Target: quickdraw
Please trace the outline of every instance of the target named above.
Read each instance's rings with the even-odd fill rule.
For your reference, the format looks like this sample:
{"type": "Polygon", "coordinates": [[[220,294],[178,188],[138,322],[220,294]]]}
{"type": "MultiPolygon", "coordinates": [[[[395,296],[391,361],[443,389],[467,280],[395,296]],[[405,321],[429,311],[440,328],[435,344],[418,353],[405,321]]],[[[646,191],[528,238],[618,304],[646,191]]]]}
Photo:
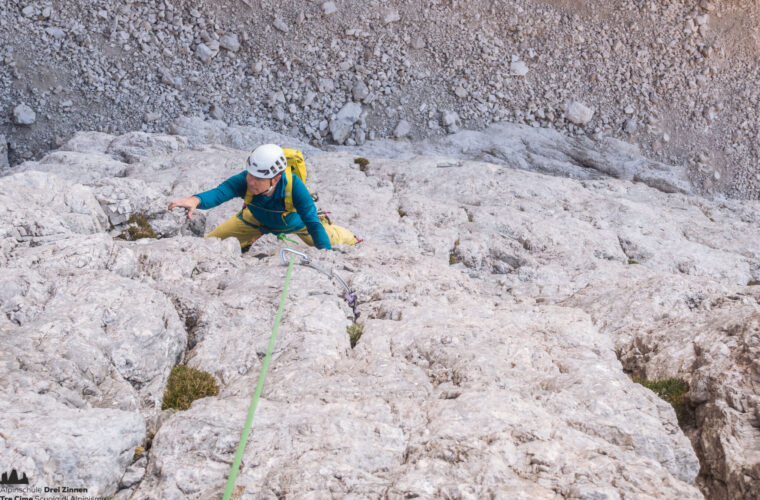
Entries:
{"type": "Polygon", "coordinates": [[[336,279],[344,289],[344,298],[349,306],[352,310],[355,322],[361,314],[357,309],[357,297],[349,288],[346,284],[334,271],[330,270],[329,272],[319,267],[312,263],[308,255],[304,253],[288,247],[281,248],[280,255],[283,263],[288,264],[289,262],[286,258],[285,254],[289,252],[302,258],[298,264],[310,267],[332,279],[336,279]]]}

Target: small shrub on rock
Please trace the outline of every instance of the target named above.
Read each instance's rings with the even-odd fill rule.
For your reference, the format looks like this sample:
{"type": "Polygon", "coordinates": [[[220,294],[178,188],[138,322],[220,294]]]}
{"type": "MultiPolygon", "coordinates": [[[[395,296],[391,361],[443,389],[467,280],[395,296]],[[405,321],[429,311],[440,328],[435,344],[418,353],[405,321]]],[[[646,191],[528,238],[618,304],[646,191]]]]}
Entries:
{"type": "Polygon", "coordinates": [[[655,392],[659,397],[672,405],[675,411],[679,425],[683,428],[694,423],[694,414],[686,397],[689,387],[687,382],[678,378],[671,378],[653,381],[634,377],[634,381],[655,392]]]}
{"type": "Polygon", "coordinates": [[[347,327],[347,332],[350,339],[351,347],[354,348],[363,333],[363,324],[355,323],[347,327]]]}
{"type": "Polygon", "coordinates": [[[164,394],[162,408],[165,410],[171,408],[181,410],[189,409],[193,401],[206,397],[218,395],[219,389],[213,376],[207,372],[183,365],[178,365],[173,368],[168,380],[167,386],[164,394]]]}
{"type": "Polygon", "coordinates": [[[359,167],[360,171],[365,172],[369,164],[369,160],[363,157],[359,157],[354,159],[354,163],[359,165],[359,167]]]}
{"type": "Polygon", "coordinates": [[[157,238],[157,235],[149,223],[146,215],[131,215],[128,221],[129,226],[121,233],[120,237],[129,241],[133,241],[145,238],[157,238]]]}

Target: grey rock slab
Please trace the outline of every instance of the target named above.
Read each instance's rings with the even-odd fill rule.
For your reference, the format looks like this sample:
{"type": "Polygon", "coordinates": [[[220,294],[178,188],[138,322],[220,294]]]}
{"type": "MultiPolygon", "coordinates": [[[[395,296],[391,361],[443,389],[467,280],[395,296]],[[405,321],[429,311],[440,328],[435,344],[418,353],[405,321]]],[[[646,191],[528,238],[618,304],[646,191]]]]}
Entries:
{"type": "MultiPolygon", "coordinates": [[[[31,320],[20,325],[24,330],[6,341],[14,351],[36,350],[35,361],[27,360],[27,372],[46,374],[60,385],[76,391],[84,377],[76,373],[89,373],[91,387],[85,398],[95,406],[110,405],[112,400],[122,402],[124,396],[133,394],[139,406],[130,410],[143,410],[149,415],[160,409],[164,386],[171,367],[181,359],[187,342],[186,333],[171,302],[161,293],[144,284],[103,271],[80,272],[76,276],[57,279],[53,296],[46,297],[43,305],[28,304],[39,311],[31,320]],[[65,350],[68,355],[47,365],[44,358],[65,350]],[[45,338],[44,346],[32,348],[41,338],[45,338]],[[66,377],[63,373],[74,369],[72,376],[66,377]],[[115,386],[121,386],[119,394],[112,391],[115,386]],[[104,390],[97,389],[102,384],[106,385],[104,390]]],[[[46,279],[52,279],[53,269],[46,274],[46,279]]],[[[16,309],[16,315],[23,313],[24,309],[16,309]]]]}
{"type": "Polygon", "coordinates": [[[696,409],[697,428],[691,431],[690,436],[704,456],[717,457],[703,462],[703,467],[719,481],[711,485],[711,494],[740,498],[760,486],[750,471],[760,463],[757,457],[746,451],[756,447],[757,441],[752,425],[760,400],[752,387],[759,372],[755,360],[760,351],[760,292],[748,286],[741,292],[715,280],[653,274],[644,278],[625,280],[618,283],[599,281],[574,295],[566,303],[589,312],[605,334],[612,338],[623,363],[629,371],[649,380],[658,380],[675,377],[686,380],[690,387],[688,397],[696,409]],[[740,443],[733,438],[737,435],[746,436],[740,443]]]}
{"type": "Polygon", "coordinates": [[[25,472],[30,481],[29,486],[42,488],[56,484],[64,484],[71,487],[87,488],[90,495],[112,495],[116,490],[115,477],[120,477],[131,461],[136,446],[144,442],[145,424],[138,414],[111,409],[75,409],[64,407],[43,396],[26,396],[5,394],[3,400],[8,406],[0,423],[0,432],[3,436],[3,451],[0,455],[0,465],[6,472],[14,469],[25,472]]]}
{"type": "Polygon", "coordinates": [[[103,153],[70,151],[57,151],[47,155],[39,161],[28,161],[13,167],[4,173],[7,174],[36,171],[50,173],[70,181],[86,185],[104,177],[123,177],[129,165],[119,160],[114,159],[111,155],[103,153]]]}
{"type": "Polygon", "coordinates": [[[107,226],[107,218],[88,187],[72,183],[52,174],[35,171],[15,173],[0,179],[0,220],[2,224],[0,238],[9,238],[16,245],[28,246],[63,238],[75,234],[91,234],[103,231],[107,226]]]}
{"type": "Polygon", "coordinates": [[[170,126],[171,133],[186,138],[190,146],[200,146],[206,144],[220,144],[249,152],[259,145],[267,143],[274,143],[298,149],[307,155],[317,151],[313,146],[301,141],[273,131],[252,126],[229,126],[223,122],[216,120],[203,121],[203,118],[183,116],[176,119],[170,126]]]}
{"type": "Polygon", "coordinates": [[[115,158],[130,163],[138,162],[142,157],[174,153],[186,149],[189,145],[187,139],[183,137],[174,135],[168,135],[150,134],[143,132],[132,132],[116,137],[108,146],[106,153],[111,155],[115,158]]]}
{"type": "MultiPolygon", "coordinates": [[[[715,473],[741,496],[752,489],[753,457],[729,433],[749,434],[759,398],[751,383],[758,297],[744,284],[760,277],[757,202],[713,202],[632,181],[646,171],[679,186],[676,175],[650,163],[624,144],[604,140],[570,139],[550,131],[500,124],[480,134],[462,132],[428,143],[375,142],[352,150],[308,151],[309,185],[336,222],[365,239],[365,243],[328,252],[305,248],[318,266],[336,271],[358,296],[364,334],[352,350],[347,331],[352,317],[338,284],[309,267],[296,266],[267,380],[237,483],[244,495],[338,496],[507,497],[557,498],[563,496],[702,498],[694,483],[699,467],[692,445],[716,464],[715,473]],[[652,378],[679,374],[694,382],[689,396],[699,403],[699,430],[687,438],[677,425],[674,409],[624,374],[630,366],[652,378]],[[539,169],[581,177],[573,179],[527,171],[539,169]],[[359,154],[370,159],[363,170],[353,161],[359,154]],[[731,460],[719,460],[721,449],[729,450],[731,460]]],[[[274,321],[286,269],[279,259],[280,242],[268,234],[244,255],[235,239],[198,238],[241,209],[239,198],[197,215],[200,226],[191,229],[181,210],[160,214],[171,199],[205,190],[241,171],[250,146],[264,141],[292,145],[288,137],[191,117],[174,122],[192,137],[162,144],[155,135],[134,137],[120,146],[141,150],[118,178],[106,173],[81,187],[46,172],[24,171],[0,178],[0,205],[5,231],[0,238],[0,372],[13,398],[45,398],[70,412],[110,408],[135,417],[156,433],[143,476],[141,463],[125,474],[132,455],[106,473],[109,495],[121,484],[133,498],[216,497],[223,490],[274,321]],[[159,412],[160,398],[171,366],[180,360],[213,374],[221,394],[195,402],[187,412],[159,412]],[[106,232],[114,223],[137,211],[146,212],[164,237],[133,242],[114,240],[106,232]],[[88,213],[89,225],[67,215],[88,213]]],[[[64,167],[76,172],[97,161],[69,152],[64,167]]],[[[360,120],[361,104],[358,108],[340,118],[360,120]]]]}
{"type": "Polygon", "coordinates": [[[447,156],[465,159],[477,159],[516,168],[578,179],[598,179],[606,176],[642,182],[665,192],[691,193],[693,189],[684,166],[663,164],[643,157],[635,146],[609,137],[596,140],[584,137],[570,138],[554,130],[507,123],[498,123],[481,132],[460,131],[440,139],[428,140],[418,144],[409,145],[389,140],[372,141],[357,150],[356,154],[407,159],[419,154],[447,156]]]}
{"type": "Polygon", "coordinates": [[[71,151],[83,153],[106,153],[108,146],[116,136],[106,133],[89,131],[85,132],[81,131],[76,133],[59,148],[59,150],[66,151],[71,151]]]}

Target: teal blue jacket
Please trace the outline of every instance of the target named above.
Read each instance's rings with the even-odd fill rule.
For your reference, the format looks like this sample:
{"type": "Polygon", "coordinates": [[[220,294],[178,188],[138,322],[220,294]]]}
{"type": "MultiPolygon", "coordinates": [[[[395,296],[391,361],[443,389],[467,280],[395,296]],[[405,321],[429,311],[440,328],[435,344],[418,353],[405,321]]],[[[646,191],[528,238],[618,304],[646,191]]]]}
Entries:
{"type": "MultiPolygon", "coordinates": [[[[331,249],[331,243],[319,219],[314,201],[303,182],[297,176],[293,175],[292,203],[297,212],[284,213],[285,207],[284,203],[287,180],[284,174],[270,196],[261,195],[253,196],[247,206],[251,213],[261,225],[256,227],[264,233],[271,233],[276,234],[297,232],[305,227],[312,238],[316,247],[320,249],[331,249]]],[[[201,200],[197,208],[206,209],[213,208],[236,197],[245,198],[247,191],[246,170],[229,178],[213,189],[193,195],[201,200]]],[[[238,218],[245,223],[251,225],[239,211],[238,218]]]]}

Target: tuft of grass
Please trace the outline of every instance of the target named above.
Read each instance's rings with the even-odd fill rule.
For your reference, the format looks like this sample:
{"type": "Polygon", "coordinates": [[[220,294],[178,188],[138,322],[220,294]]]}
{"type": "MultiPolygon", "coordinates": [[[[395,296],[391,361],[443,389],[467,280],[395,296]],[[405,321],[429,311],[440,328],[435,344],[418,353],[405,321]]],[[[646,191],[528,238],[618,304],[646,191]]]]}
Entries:
{"type": "Polygon", "coordinates": [[[363,157],[359,157],[354,159],[354,163],[359,165],[359,167],[360,171],[365,172],[367,169],[368,164],[369,166],[369,160],[363,157]]]}
{"type": "Polygon", "coordinates": [[[694,420],[694,414],[693,410],[690,406],[686,396],[689,389],[688,383],[682,379],[678,378],[670,378],[652,381],[641,378],[634,378],[633,381],[640,384],[654,392],[662,399],[671,404],[675,411],[679,425],[683,428],[688,425],[693,424],[694,420]]]}
{"type": "Polygon", "coordinates": [[[363,333],[363,324],[359,323],[355,323],[347,326],[347,332],[350,339],[351,346],[353,349],[361,337],[363,333]]]}
{"type": "Polygon", "coordinates": [[[747,286],[756,286],[760,285],[760,280],[750,280],[749,282],[748,280],[747,286]]]}
{"type": "Polygon", "coordinates": [[[639,262],[633,259],[628,259],[627,263],[630,265],[640,264],[639,263],[639,262]]]}
{"type": "Polygon", "coordinates": [[[134,454],[133,461],[139,459],[145,452],[145,448],[142,446],[137,446],[135,449],[134,454]]]}
{"type": "Polygon", "coordinates": [[[404,217],[407,216],[407,212],[401,209],[398,209],[398,213],[400,217],[404,217]]]}
{"type": "Polygon", "coordinates": [[[461,239],[457,238],[454,243],[454,245],[449,255],[449,265],[453,265],[458,263],[461,262],[461,258],[457,254],[457,249],[460,244],[460,240],[461,239]]]}
{"type": "Polygon", "coordinates": [[[219,389],[213,376],[207,372],[183,365],[178,365],[173,368],[168,380],[167,386],[163,398],[162,409],[165,410],[171,408],[181,410],[189,409],[193,401],[206,397],[218,395],[219,389]]]}
{"type": "Polygon", "coordinates": [[[146,215],[140,214],[131,215],[127,222],[130,225],[119,235],[124,239],[131,241],[146,238],[157,238],[157,235],[149,223],[146,215]]]}

